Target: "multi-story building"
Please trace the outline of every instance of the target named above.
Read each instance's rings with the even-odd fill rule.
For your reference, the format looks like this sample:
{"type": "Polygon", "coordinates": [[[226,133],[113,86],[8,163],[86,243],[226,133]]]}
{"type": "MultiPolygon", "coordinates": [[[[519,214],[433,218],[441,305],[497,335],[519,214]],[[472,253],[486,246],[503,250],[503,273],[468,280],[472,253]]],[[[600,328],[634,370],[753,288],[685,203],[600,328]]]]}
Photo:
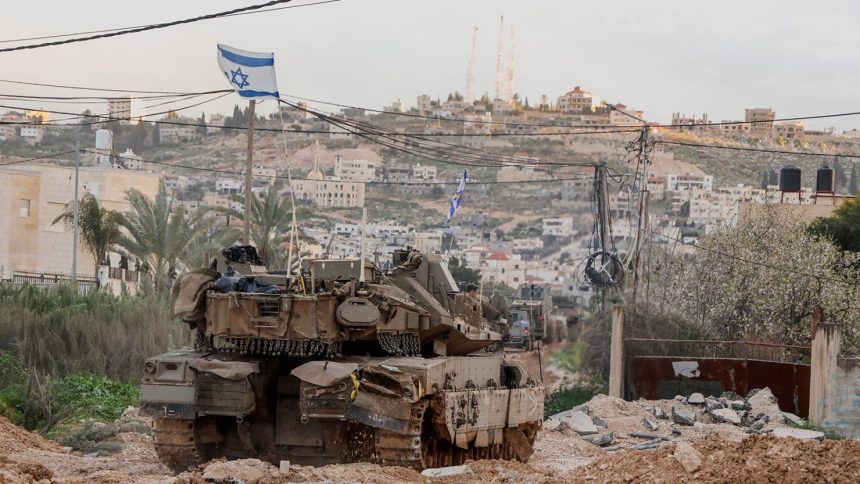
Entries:
{"type": "Polygon", "coordinates": [[[141,157],[135,154],[131,148],[128,148],[118,156],[121,164],[127,169],[132,170],[141,170],[144,168],[143,161],[141,157]]]}
{"type": "Polygon", "coordinates": [[[364,206],[365,192],[365,184],[360,182],[353,182],[336,179],[326,179],[317,166],[303,180],[294,180],[292,184],[295,197],[300,200],[306,200],[314,202],[318,207],[346,208],[364,206]]]}
{"type": "Polygon", "coordinates": [[[575,86],[573,90],[559,97],[557,101],[557,109],[562,112],[567,113],[572,113],[591,112],[593,105],[593,97],[591,93],[582,89],[580,86],[575,86]]]}
{"type": "Polygon", "coordinates": [[[573,217],[562,217],[558,218],[544,218],[542,221],[542,236],[569,237],[573,235],[573,217]]]}
{"type": "MultiPolygon", "coordinates": [[[[262,165],[254,165],[252,168],[252,178],[255,180],[262,180],[268,182],[273,182],[277,175],[276,169],[268,166],[262,165]]],[[[240,172],[243,177],[245,172],[244,165],[240,172]]]]}
{"type": "Polygon", "coordinates": [[[221,132],[226,121],[226,117],[222,114],[212,114],[206,122],[206,126],[207,134],[215,134],[221,132]]]}
{"type": "Polygon", "coordinates": [[[382,107],[384,112],[393,113],[400,113],[404,112],[404,106],[402,101],[398,98],[397,100],[392,102],[391,105],[382,107]]]}
{"type": "Polygon", "coordinates": [[[361,159],[351,160],[344,159],[340,154],[335,157],[334,176],[346,181],[361,182],[377,181],[381,176],[382,163],[378,161],[361,159]]]}
{"type": "Polygon", "coordinates": [[[804,139],[805,135],[805,127],[803,123],[797,122],[787,122],[783,123],[776,123],[773,127],[773,133],[775,137],[788,141],[799,141],[804,139]]]}
{"type": "Polygon", "coordinates": [[[111,98],[107,99],[108,115],[113,120],[120,120],[122,124],[128,124],[131,118],[131,99],[128,97],[119,97],[117,98],[111,98]]]}
{"type": "Polygon", "coordinates": [[[412,179],[415,181],[435,181],[437,174],[437,170],[435,166],[423,165],[419,163],[412,166],[412,179]]]}
{"type": "Polygon", "coordinates": [[[684,131],[703,132],[708,127],[704,126],[709,123],[707,113],[703,113],[702,117],[698,119],[695,115],[687,117],[686,114],[676,113],[672,113],[672,128],[677,130],[684,131]]]}
{"type": "Polygon", "coordinates": [[[695,189],[701,189],[709,191],[713,189],[713,176],[709,175],[697,175],[688,173],[686,174],[671,174],[667,175],[666,180],[665,191],[668,192],[681,191],[695,189]]]}
{"type": "Polygon", "coordinates": [[[769,137],[772,135],[774,123],[775,115],[774,111],[769,108],[751,108],[745,110],[745,121],[750,124],[750,135],[760,137],[769,137]]]}
{"type": "Polygon", "coordinates": [[[715,126],[718,132],[723,135],[729,137],[738,137],[749,136],[752,124],[750,124],[739,121],[727,120],[722,120],[719,124],[715,126]]]}
{"type": "Polygon", "coordinates": [[[197,127],[193,125],[194,121],[184,118],[179,119],[172,119],[171,122],[182,123],[187,124],[160,124],[158,125],[160,143],[168,143],[168,144],[184,142],[200,138],[200,135],[197,131],[197,127]]]}
{"type": "Polygon", "coordinates": [[[642,122],[638,120],[644,119],[644,112],[630,108],[619,102],[609,113],[609,124],[616,126],[641,126],[642,122]]]}
{"type": "Polygon", "coordinates": [[[240,193],[243,190],[244,184],[242,180],[233,178],[220,177],[216,179],[216,190],[218,193],[223,195],[236,194],[240,193]]]}
{"type": "Polygon", "coordinates": [[[656,176],[649,176],[647,182],[647,188],[650,193],[651,200],[661,200],[665,199],[666,183],[666,179],[662,177],[656,176]]]}
{"type": "Polygon", "coordinates": [[[404,182],[409,181],[412,175],[412,169],[411,165],[404,163],[393,163],[384,168],[384,180],[391,182],[404,182]]]}
{"type": "Polygon", "coordinates": [[[427,113],[431,112],[433,108],[431,98],[427,95],[419,95],[417,99],[416,109],[421,113],[427,113]]]}
{"type": "Polygon", "coordinates": [[[19,136],[29,144],[34,145],[40,143],[45,135],[46,129],[46,125],[21,125],[20,127],[19,136]]]}
{"type": "MultiPolygon", "coordinates": [[[[4,274],[1,278],[8,278],[16,271],[70,274],[72,263],[73,233],[64,223],[53,223],[74,197],[74,178],[75,168],[41,164],[17,164],[10,166],[0,166],[0,273],[4,274]]],[[[80,167],[79,172],[80,196],[89,193],[96,197],[104,208],[122,212],[132,209],[126,198],[126,191],[133,187],[149,197],[154,197],[158,190],[159,180],[156,175],[136,171],[91,167],[80,167]]],[[[80,241],[77,250],[77,272],[81,275],[95,276],[96,268],[93,258],[80,241]]]]}

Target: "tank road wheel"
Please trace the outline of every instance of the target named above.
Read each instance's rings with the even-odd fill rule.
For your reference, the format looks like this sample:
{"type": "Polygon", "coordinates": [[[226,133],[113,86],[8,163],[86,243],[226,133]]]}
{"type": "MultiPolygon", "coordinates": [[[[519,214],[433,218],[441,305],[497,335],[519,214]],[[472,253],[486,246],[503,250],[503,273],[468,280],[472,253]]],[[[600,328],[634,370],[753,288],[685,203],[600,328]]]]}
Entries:
{"type": "Polygon", "coordinates": [[[177,473],[182,472],[201,464],[202,460],[198,453],[195,438],[195,420],[161,419],[156,418],[153,422],[153,433],[155,450],[160,459],[168,468],[177,473]]]}

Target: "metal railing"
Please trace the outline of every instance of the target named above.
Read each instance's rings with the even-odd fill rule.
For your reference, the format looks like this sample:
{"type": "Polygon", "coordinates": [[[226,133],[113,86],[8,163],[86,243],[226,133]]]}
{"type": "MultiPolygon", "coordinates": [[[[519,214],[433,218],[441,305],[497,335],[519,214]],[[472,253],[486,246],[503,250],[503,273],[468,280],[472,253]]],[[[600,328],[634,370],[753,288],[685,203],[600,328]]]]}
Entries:
{"type": "Polygon", "coordinates": [[[808,364],[811,359],[811,346],[805,346],[753,341],[699,340],[632,338],[625,338],[625,353],[630,356],[696,358],[757,360],[764,361],[787,363],[808,364]]]}

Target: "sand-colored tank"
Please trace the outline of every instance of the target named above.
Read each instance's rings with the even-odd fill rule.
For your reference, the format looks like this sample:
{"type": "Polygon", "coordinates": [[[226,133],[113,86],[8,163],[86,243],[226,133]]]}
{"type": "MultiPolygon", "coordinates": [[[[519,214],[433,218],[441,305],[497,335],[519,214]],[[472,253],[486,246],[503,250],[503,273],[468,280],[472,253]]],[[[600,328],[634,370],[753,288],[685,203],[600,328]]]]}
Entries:
{"type": "Polygon", "coordinates": [[[196,329],[196,347],[154,357],[146,361],[140,399],[142,413],[153,417],[156,449],[166,463],[178,471],[215,457],[240,458],[254,457],[277,463],[282,460],[311,465],[364,461],[421,468],[453,465],[468,459],[493,458],[528,460],[542,420],[544,388],[517,363],[508,361],[498,350],[501,336],[484,316],[483,305],[458,289],[441,258],[406,249],[393,253],[393,270],[384,274],[368,262],[353,260],[305,260],[301,276],[267,273],[252,247],[231,247],[211,267],[180,275],[174,290],[174,313],[196,329]]]}

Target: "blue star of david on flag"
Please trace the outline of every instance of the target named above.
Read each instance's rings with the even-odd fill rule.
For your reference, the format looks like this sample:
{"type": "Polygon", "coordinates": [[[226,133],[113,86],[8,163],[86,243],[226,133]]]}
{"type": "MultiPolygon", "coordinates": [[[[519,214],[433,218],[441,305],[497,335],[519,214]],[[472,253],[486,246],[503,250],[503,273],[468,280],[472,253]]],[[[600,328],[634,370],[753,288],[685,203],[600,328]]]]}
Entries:
{"type": "Polygon", "coordinates": [[[269,98],[278,99],[279,95],[274,67],[274,53],[259,53],[247,51],[219,44],[217,58],[220,69],[230,84],[242,98],[261,99],[269,98]]]}
{"type": "Polygon", "coordinates": [[[446,224],[451,220],[456,213],[461,208],[462,204],[462,198],[466,183],[468,171],[464,170],[463,176],[454,195],[452,197],[447,219],[446,224]]]}
{"type": "Polygon", "coordinates": [[[240,89],[244,88],[250,84],[247,80],[249,76],[242,72],[241,67],[236,70],[231,72],[231,83],[236,85],[240,89]]]}

